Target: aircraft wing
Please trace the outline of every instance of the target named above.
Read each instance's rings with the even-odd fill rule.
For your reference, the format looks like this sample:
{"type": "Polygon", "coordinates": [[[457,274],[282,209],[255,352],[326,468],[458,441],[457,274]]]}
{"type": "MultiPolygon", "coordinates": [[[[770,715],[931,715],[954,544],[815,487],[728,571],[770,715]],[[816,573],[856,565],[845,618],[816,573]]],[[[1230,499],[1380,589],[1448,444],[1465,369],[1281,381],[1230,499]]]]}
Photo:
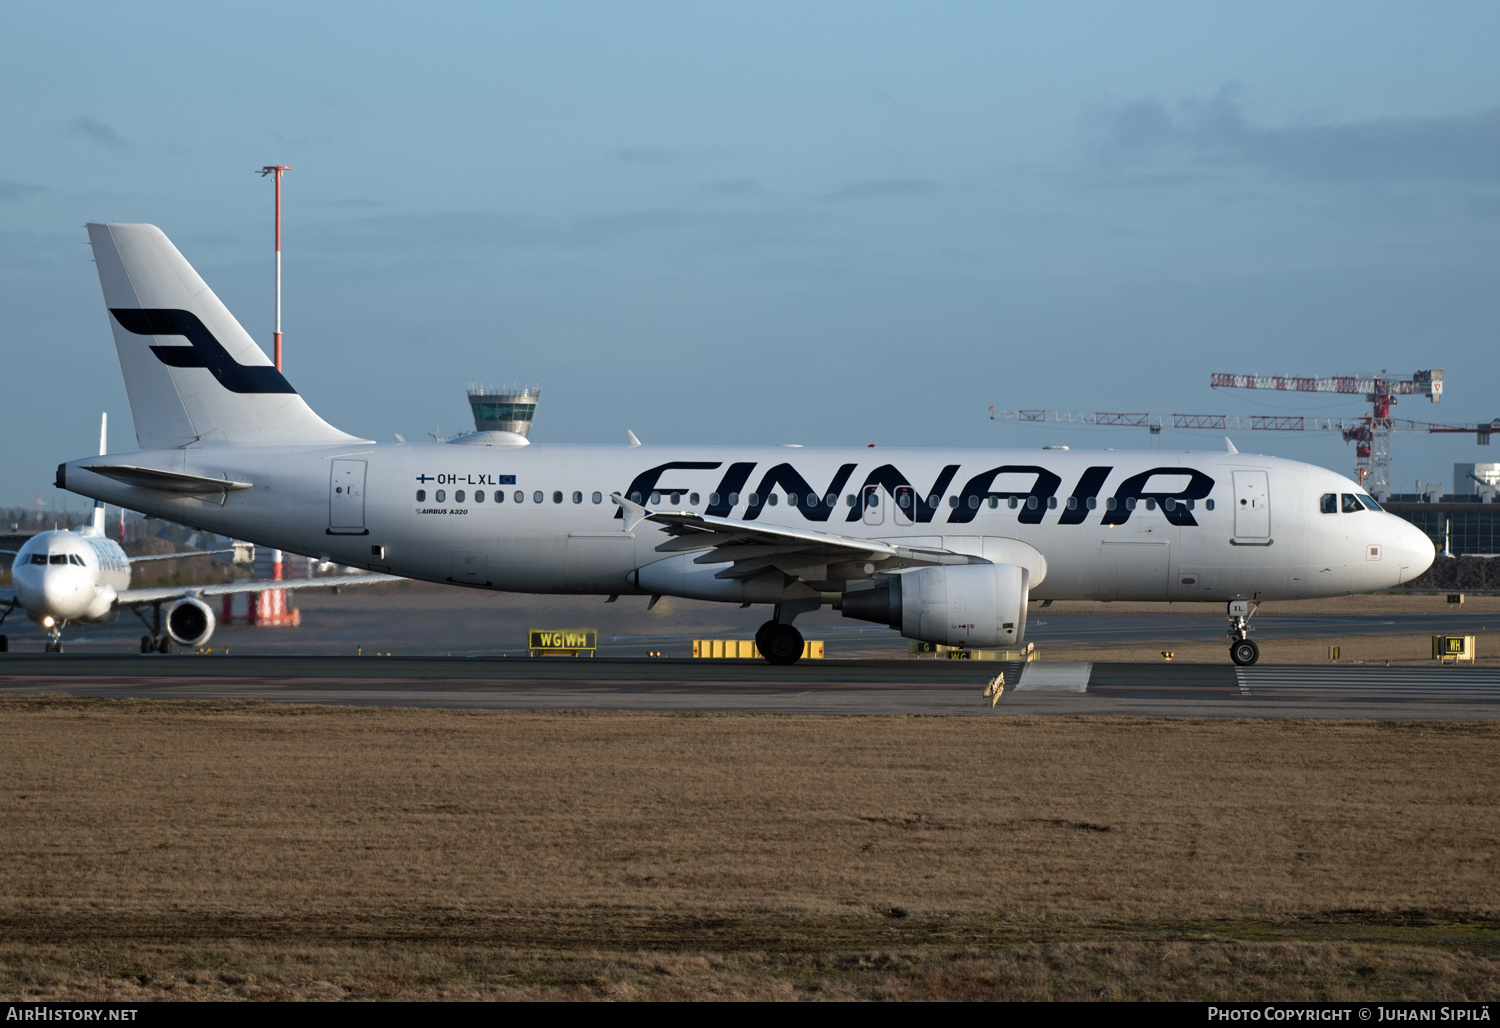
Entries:
{"type": "Polygon", "coordinates": [[[202,556],[232,554],[236,552],[233,548],[208,551],[199,550],[176,553],[126,557],[131,564],[141,562],[175,559],[182,559],[202,556]]]}
{"type": "Polygon", "coordinates": [[[273,589],[292,590],[366,585],[405,580],[400,576],[373,573],[306,579],[272,580],[246,580],[202,586],[171,586],[128,589],[117,594],[116,606],[127,607],[191,597],[201,598],[231,594],[259,592],[273,589]]]}
{"type": "Polygon", "coordinates": [[[902,568],[954,564],[990,563],[983,558],[939,548],[912,547],[824,532],[710,516],[688,511],[650,511],[616,493],[613,498],[624,508],[627,532],[644,520],[661,524],[672,538],[655,547],[658,552],[708,551],[694,560],[699,564],[733,563],[733,567],[717,572],[717,578],[748,578],[775,568],[791,575],[820,581],[868,577],[876,571],[894,571],[902,568]]]}

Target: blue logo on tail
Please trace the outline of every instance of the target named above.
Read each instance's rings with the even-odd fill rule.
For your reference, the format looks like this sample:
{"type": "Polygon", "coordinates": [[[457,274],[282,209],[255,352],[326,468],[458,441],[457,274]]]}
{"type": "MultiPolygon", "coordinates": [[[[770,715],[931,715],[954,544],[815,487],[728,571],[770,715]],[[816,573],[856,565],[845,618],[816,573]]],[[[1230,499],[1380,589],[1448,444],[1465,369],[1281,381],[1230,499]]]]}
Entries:
{"type": "Polygon", "coordinates": [[[112,314],[122,327],[135,335],[184,336],[191,346],[150,346],[152,351],[162,363],[170,367],[207,369],[227,390],[238,393],[296,393],[294,389],[278,370],[271,366],[247,366],[237,363],[195,314],[181,309],[111,309],[112,314]]]}

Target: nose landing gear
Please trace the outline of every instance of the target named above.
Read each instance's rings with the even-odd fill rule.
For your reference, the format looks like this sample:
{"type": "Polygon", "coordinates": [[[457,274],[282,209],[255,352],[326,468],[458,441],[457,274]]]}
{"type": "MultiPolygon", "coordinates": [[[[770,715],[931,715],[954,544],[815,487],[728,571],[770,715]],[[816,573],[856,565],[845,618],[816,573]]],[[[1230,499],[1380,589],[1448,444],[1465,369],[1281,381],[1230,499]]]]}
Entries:
{"type": "Polygon", "coordinates": [[[1247,637],[1251,629],[1249,621],[1258,606],[1258,600],[1231,600],[1228,605],[1227,614],[1232,626],[1227,633],[1231,641],[1230,654],[1232,662],[1238,666],[1252,666],[1259,660],[1259,646],[1247,637]]]}

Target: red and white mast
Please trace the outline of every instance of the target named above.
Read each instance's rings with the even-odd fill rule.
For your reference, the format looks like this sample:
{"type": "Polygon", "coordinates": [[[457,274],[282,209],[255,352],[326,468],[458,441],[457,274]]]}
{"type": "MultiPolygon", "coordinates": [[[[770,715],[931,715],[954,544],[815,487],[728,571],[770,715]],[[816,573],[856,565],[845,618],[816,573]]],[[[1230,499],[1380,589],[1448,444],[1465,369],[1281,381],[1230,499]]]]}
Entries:
{"type": "Polygon", "coordinates": [[[277,165],[265,166],[261,169],[261,176],[274,175],[275,191],[275,318],[274,341],[274,364],[278,372],[282,370],[281,277],[282,264],[281,253],[281,182],[283,171],[292,170],[290,166],[277,165]]]}

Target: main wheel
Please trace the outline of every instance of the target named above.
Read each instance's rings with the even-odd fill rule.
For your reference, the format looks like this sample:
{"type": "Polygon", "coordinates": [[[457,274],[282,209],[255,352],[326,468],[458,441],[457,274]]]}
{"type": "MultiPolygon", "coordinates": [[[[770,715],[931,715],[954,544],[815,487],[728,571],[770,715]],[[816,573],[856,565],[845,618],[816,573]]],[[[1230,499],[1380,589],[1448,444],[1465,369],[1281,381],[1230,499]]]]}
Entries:
{"type": "Polygon", "coordinates": [[[171,641],[170,637],[163,635],[157,644],[156,648],[159,653],[166,654],[170,652],[171,648],[171,641]]]}
{"type": "Polygon", "coordinates": [[[769,651],[771,633],[777,626],[776,621],[766,621],[755,632],[755,642],[758,652],[764,657],[769,651]]]}
{"type": "Polygon", "coordinates": [[[140,652],[143,654],[149,654],[155,652],[155,645],[151,635],[142,635],[140,642],[140,652]]]}
{"type": "Polygon", "coordinates": [[[1231,659],[1236,666],[1248,666],[1253,665],[1258,661],[1259,653],[1258,645],[1253,641],[1247,639],[1234,641],[1230,649],[1231,659]]]}
{"type": "Polygon", "coordinates": [[[767,646],[760,652],[770,663],[778,665],[790,665],[796,663],[802,656],[804,649],[804,641],[801,633],[790,624],[775,624],[767,635],[767,646]]]}

